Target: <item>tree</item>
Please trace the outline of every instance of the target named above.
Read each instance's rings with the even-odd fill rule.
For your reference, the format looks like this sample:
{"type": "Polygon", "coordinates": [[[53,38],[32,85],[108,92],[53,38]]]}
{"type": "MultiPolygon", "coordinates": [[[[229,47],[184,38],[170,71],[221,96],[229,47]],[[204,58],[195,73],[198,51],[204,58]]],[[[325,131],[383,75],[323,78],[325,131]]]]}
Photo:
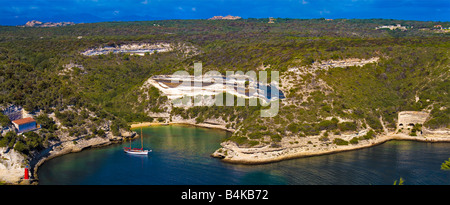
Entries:
{"type": "Polygon", "coordinates": [[[7,133],[5,133],[7,134],[3,137],[0,136],[0,147],[7,147],[12,148],[16,140],[17,136],[15,132],[11,132],[11,131],[7,133]]]}
{"type": "Polygon", "coordinates": [[[442,170],[448,170],[446,171],[450,170],[450,157],[448,161],[447,159],[443,164],[442,162],[441,169],[442,170]]]}
{"type": "Polygon", "coordinates": [[[41,125],[41,127],[50,131],[54,131],[58,128],[57,127],[55,123],[52,118],[48,117],[46,114],[42,114],[36,117],[37,123],[41,125]]]}
{"type": "Polygon", "coordinates": [[[19,141],[15,144],[14,149],[14,150],[19,152],[21,153],[28,154],[29,152],[28,146],[26,146],[23,142],[19,141]]]}
{"type": "Polygon", "coordinates": [[[397,182],[397,180],[395,180],[393,185],[404,185],[404,180],[401,176],[400,178],[397,182]]]}
{"type": "Polygon", "coordinates": [[[0,112],[0,124],[3,128],[4,127],[8,126],[11,122],[9,118],[7,118],[9,117],[5,115],[0,112]]]}

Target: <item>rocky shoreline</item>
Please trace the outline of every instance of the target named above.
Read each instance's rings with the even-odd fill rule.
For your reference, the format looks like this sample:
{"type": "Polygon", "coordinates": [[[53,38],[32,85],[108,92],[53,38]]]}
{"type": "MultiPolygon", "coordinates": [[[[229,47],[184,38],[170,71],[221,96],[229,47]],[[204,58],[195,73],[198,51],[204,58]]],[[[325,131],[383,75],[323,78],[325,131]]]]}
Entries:
{"type": "MultiPolygon", "coordinates": [[[[0,148],[0,160],[2,160],[0,164],[0,182],[7,184],[22,184],[26,185],[33,184],[38,184],[38,168],[44,163],[49,160],[63,155],[82,151],[86,149],[102,147],[117,143],[121,143],[125,140],[136,138],[140,136],[135,132],[130,132],[121,130],[121,136],[114,136],[111,132],[107,132],[106,137],[96,137],[89,139],[80,138],[75,139],[62,136],[63,140],[50,146],[31,157],[19,153],[12,149],[8,150],[5,148],[0,148]],[[24,180],[24,172],[25,164],[28,164],[30,168],[30,180],[24,180]]],[[[179,120],[169,123],[159,123],[143,122],[130,125],[132,129],[135,128],[153,126],[176,125],[180,125],[195,126],[199,127],[224,130],[230,132],[234,132],[234,129],[227,129],[225,125],[208,123],[203,123],[197,124],[191,120],[179,120]]]]}
{"type": "Polygon", "coordinates": [[[300,139],[287,139],[281,147],[272,147],[268,145],[260,147],[239,147],[236,143],[228,141],[221,143],[222,147],[214,152],[211,156],[222,159],[224,162],[236,164],[262,164],[282,161],[283,160],[322,155],[354,150],[370,147],[384,143],[391,140],[406,140],[426,142],[450,142],[450,136],[448,131],[442,132],[431,132],[427,134],[416,136],[411,136],[401,133],[390,133],[383,135],[381,135],[369,140],[364,140],[357,144],[340,145],[332,144],[328,144],[321,146],[314,146],[311,142],[313,137],[302,137],[306,139],[297,144],[289,142],[300,139]]]}
{"type": "MultiPolygon", "coordinates": [[[[286,137],[282,147],[272,147],[268,145],[260,147],[239,147],[235,142],[227,141],[221,143],[222,148],[220,148],[211,154],[211,157],[218,158],[227,163],[253,165],[271,163],[291,159],[329,154],[366,148],[381,144],[391,140],[405,140],[425,142],[450,142],[450,131],[446,130],[431,131],[427,130],[426,133],[413,136],[403,133],[394,133],[394,132],[381,135],[369,140],[362,141],[357,144],[341,145],[337,145],[315,146],[309,143],[318,137],[313,136],[298,138],[292,138],[286,137]],[[302,141],[297,144],[292,143],[294,141],[302,141]]],[[[143,122],[130,125],[134,128],[153,126],[180,125],[193,126],[214,129],[219,129],[233,133],[236,130],[227,128],[223,125],[217,125],[205,123],[196,124],[193,120],[184,120],[164,123],[143,122]]],[[[347,134],[349,135],[338,136],[348,140],[356,135],[355,134],[347,134]]],[[[365,134],[367,130],[362,130],[357,135],[365,134]]]]}
{"type": "Polygon", "coordinates": [[[12,149],[7,151],[5,150],[1,150],[3,163],[0,164],[0,182],[7,184],[19,184],[28,185],[30,184],[37,185],[39,180],[37,176],[38,168],[45,162],[56,157],[71,153],[79,152],[86,149],[106,146],[117,143],[121,143],[127,139],[138,137],[136,132],[121,131],[121,136],[114,136],[110,132],[104,137],[97,137],[89,139],[80,138],[76,140],[67,140],[59,142],[41,151],[34,156],[28,158],[12,149]],[[29,171],[30,179],[28,180],[24,180],[24,168],[29,160],[30,173],[29,171]],[[6,160],[10,163],[5,163],[6,160]]]}
{"type": "MultiPolygon", "coordinates": [[[[223,162],[235,164],[244,164],[251,165],[271,163],[291,159],[322,155],[354,150],[370,147],[384,143],[391,140],[408,140],[426,142],[450,142],[449,130],[440,131],[428,131],[417,136],[412,136],[402,133],[389,133],[377,136],[372,139],[362,141],[357,144],[339,145],[322,143],[322,146],[316,146],[310,141],[314,141],[316,137],[312,136],[299,138],[291,137],[285,137],[282,141],[282,146],[277,147],[273,147],[269,145],[252,147],[239,147],[236,143],[229,141],[221,143],[222,148],[218,148],[210,157],[220,158],[223,162]],[[298,143],[291,143],[294,141],[298,143]]],[[[71,153],[78,152],[91,148],[107,146],[116,143],[120,143],[127,139],[138,137],[137,132],[128,132],[122,131],[121,136],[114,136],[109,132],[106,137],[97,137],[89,139],[78,139],[75,144],[73,140],[64,141],[54,145],[40,152],[39,155],[33,157],[30,161],[31,171],[30,169],[31,180],[23,180],[23,167],[17,164],[24,164],[26,159],[21,159],[15,155],[14,160],[18,162],[8,171],[4,173],[0,171],[0,180],[7,184],[38,184],[37,172],[39,167],[45,162],[56,157],[71,153]]],[[[194,126],[213,129],[218,129],[230,132],[235,132],[235,130],[227,128],[223,125],[219,124],[203,123],[198,124],[191,120],[178,120],[170,122],[143,122],[130,125],[132,129],[141,127],[175,125],[181,125],[194,126]]],[[[353,134],[339,136],[345,139],[351,138],[355,135],[353,134]]],[[[360,131],[359,134],[364,134],[364,131],[360,131]]],[[[14,155],[14,150],[9,151],[14,155]]]]}
{"type": "Polygon", "coordinates": [[[30,161],[30,164],[33,169],[33,175],[35,180],[38,180],[37,173],[38,167],[48,160],[67,154],[72,153],[79,152],[86,149],[93,148],[102,147],[117,143],[121,143],[127,139],[132,139],[139,136],[136,132],[121,131],[121,136],[115,136],[110,133],[105,137],[97,137],[86,140],[84,139],[79,140],[75,143],[72,141],[68,141],[60,143],[59,145],[54,147],[49,151],[42,156],[35,160],[30,161]]]}
{"type": "Polygon", "coordinates": [[[135,123],[130,125],[132,129],[141,127],[156,126],[176,125],[183,125],[199,127],[206,128],[214,129],[218,129],[230,132],[232,133],[236,130],[231,128],[226,128],[226,125],[224,124],[206,123],[208,122],[201,123],[197,123],[196,124],[194,120],[176,120],[178,121],[166,122],[156,122],[158,123],[152,122],[145,122],[135,123]]]}

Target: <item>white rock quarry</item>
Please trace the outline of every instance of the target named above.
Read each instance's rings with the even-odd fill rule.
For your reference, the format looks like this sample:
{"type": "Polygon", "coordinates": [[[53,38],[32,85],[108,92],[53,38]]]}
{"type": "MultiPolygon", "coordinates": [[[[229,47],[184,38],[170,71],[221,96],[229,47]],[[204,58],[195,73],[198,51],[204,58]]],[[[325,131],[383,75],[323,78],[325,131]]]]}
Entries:
{"type": "Polygon", "coordinates": [[[364,59],[352,58],[341,60],[329,60],[318,62],[314,62],[311,66],[307,67],[296,67],[290,68],[287,70],[295,73],[301,71],[305,71],[305,69],[308,71],[313,72],[321,69],[328,70],[329,68],[342,67],[358,66],[360,67],[370,63],[374,63],[378,62],[379,58],[380,57],[373,57],[369,59],[364,59]]]}
{"type": "Polygon", "coordinates": [[[182,75],[164,75],[154,76],[148,79],[144,84],[142,88],[153,86],[158,89],[173,102],[174,105],[182,106],[183,105],[188,107],[195,105],[190,101],[183,101],[184,97],[196,97],[199,103],[196,105],[211,105],[215,103],[215,100],[213,96],[224,93],[227,93],[241,98],[248,99],[252,98],[256,99],[260,99],[267,103],[272,100],[284,98],[284,94],[278,89],[278,83],[274,82],[267,84],[256,81],[247,75],[241,75],[237,74],[224,76],[220,75],[206,75],[208,74],[200,76],[182,75]],[[275,91],[273,95],[271,93],[275,91]]]}
{"type": "Polygon", "coordinates": [[[112,47],[112,46],[96,48],[87,50],[81,53],[83,55],[88,56],[92,56],[106,54],[113,52],[111,53],[126,53],[143,56],[147,53],[151,54],[155,52],[167,52],[173,50],[173,48],[170,44],[166,43],[154,44],[149,44],[146,43],[142,44],[129,44],[121,45],[116,47],[112,47]]]}

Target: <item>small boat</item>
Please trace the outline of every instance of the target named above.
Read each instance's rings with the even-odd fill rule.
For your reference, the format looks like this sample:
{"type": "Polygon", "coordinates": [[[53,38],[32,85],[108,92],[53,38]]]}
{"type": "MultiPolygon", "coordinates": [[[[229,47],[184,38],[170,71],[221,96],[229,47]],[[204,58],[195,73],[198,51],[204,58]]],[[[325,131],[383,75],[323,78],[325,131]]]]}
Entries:
{"type": "Polygon", "coordinates": [[[135,148],[131,149],[127,147],[125,147],[124,150],[124,152],[131,154],[140,155],[147,155],[149,151],[150,152],[149,150],[144,150],[139,148],[135,148]]]}
{"type": "Polygon", "coordinates": [[[124,152],[131,154],[138,155],[147,155],[149,151],[150,152],[153,150],[144,150],[143,147],[143,143],[142,126],[141,128],[141,148],[132,148],[131,145],[131,138],[130,141],[130,147],[124,147],[124,152]]]}

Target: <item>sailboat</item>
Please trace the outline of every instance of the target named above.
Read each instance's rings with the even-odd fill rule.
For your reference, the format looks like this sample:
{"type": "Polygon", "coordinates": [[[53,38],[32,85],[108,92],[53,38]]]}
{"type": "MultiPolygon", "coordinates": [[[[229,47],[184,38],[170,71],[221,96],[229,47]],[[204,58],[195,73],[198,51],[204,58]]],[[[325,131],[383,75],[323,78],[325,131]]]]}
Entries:
{"type": "Polygon", "coordinates": [[[124,152],[131,154],[138,155],[147,155],[149,151],[150,152],[152,151],[150,150],[144,150],[143,147],[143,143],[142,126],[141,129],[141,148],[131,148],[131,138],[130,141],[130,147],[124,147],[124,152]]]}

